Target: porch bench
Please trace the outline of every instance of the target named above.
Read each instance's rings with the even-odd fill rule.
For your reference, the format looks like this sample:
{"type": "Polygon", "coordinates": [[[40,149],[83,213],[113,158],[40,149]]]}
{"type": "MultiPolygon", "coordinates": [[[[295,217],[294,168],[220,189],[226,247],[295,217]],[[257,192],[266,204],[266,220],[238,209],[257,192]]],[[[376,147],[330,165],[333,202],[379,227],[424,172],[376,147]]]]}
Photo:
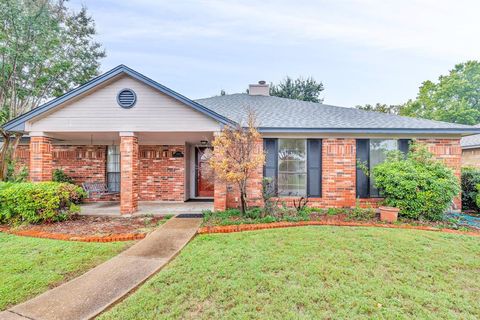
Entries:
{"type": "Polygon", "coordinates": [[[96,197],[101,198],[102,196],[115,194],[115,192],[110,192],[108,189],[107,185],[103,182],[84,182],[86,183],[82,183],[82,187],[87,194],[87,198],[92,198],[96,197]]]}

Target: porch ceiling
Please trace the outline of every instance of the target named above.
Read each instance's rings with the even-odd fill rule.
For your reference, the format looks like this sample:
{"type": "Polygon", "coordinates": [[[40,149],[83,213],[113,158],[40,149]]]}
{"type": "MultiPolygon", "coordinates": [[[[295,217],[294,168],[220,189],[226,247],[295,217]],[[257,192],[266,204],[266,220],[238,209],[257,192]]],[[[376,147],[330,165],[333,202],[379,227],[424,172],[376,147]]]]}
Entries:
{"type": "MultiPolygon", "coordinates": [[[[173,144],[182,144],[186,143],[195,144],[199,144],[201,140],[212,141],[213,139],[213,132],[137,132],[139,143],[144,145],[173,144]]],[[[120,140],[119,132],[60,132],[50,133],[46,132],[45,134],[53,138],[55,144],[101,145],[118,144],[120,140]]]]}

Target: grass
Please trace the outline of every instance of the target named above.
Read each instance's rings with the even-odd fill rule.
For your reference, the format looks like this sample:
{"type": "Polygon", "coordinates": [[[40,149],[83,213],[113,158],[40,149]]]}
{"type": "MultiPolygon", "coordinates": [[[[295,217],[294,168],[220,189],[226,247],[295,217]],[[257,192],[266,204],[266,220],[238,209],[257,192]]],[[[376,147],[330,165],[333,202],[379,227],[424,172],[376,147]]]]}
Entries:
{"type": "Polygon", "coordinates": [[[128,298],[100,317],[101,320],[114,319],[162,319],[166,318],[235,319],[311,319],[316,318],[339,319],[476,319],[480,317],[480,238],[427,231],[374,228],[336,227],[303,227],[228,234],[199,235],[184,249],[176,259],[128,298]]]}
{"type": "Polygon", "coordinates": [[[22,302],[82,273],[114,256],[131,244],[127,242],[105,243],[84,243],[22,237],[0,233],[0,311],[12,305],[22,302]]]}

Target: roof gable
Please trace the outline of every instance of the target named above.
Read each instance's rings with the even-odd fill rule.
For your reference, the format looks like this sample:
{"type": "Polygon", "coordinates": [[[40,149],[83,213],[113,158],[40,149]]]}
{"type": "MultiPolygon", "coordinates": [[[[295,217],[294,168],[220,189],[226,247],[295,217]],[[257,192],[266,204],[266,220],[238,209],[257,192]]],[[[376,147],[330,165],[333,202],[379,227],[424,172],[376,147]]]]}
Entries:
{"type": "Polygon", "coordinates": [[[25,132],[119,132],[123,131],[140,132],[205,132],[218,131],[222,126],[218,121],[163,93],[125,74],[122,74],[98,86],[84,94],[70,100],[26,122],[25,127],[25,132]],[[119,92],[125,92],[126,88],[135,95],[135,104],[131,107],[122,107],[117,100],[119,92]]]}
{"type": "Polygon", "coordinates": [[[55,108],[91,90],[120,75],[125,74],[145,84],[178,101],[211,118],[223,124],[228,124],[233,122],[225,117],[180,94],[137,72],[124,65],[120,65],[107,72],[72,90],[63,95],[44,104],[10,121],[3,126],[4,129],[8,131],[23,131],[25,128],[25,123],[47,112],[51,111],[55,108]]]}

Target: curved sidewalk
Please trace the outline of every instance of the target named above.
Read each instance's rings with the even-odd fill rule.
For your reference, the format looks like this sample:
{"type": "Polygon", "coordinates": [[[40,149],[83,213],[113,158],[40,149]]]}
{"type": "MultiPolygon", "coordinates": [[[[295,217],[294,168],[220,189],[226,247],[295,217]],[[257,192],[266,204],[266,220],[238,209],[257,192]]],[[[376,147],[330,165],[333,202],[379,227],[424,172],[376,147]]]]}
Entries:
{"type": "Polygon", "coordinates": [[[0,319],[23,320],[27,319],[44,320],[70,320],[91,319],[120,299],[141,284],[171,260],[195,235],[201,223],[201,218],[175,218],[171,219],[158,229],[136,244],[122,253],[82,275],[60,286],[46,292],[32,299],[0,313],[0,319]]]}

